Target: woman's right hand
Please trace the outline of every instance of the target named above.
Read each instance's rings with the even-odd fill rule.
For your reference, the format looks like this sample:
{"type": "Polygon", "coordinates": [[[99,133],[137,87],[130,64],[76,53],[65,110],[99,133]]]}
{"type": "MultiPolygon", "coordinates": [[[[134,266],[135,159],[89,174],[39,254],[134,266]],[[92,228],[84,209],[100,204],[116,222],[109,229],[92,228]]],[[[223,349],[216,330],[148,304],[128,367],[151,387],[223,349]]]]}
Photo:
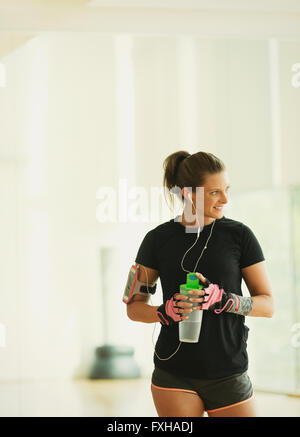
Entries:
{"type": "MultiPolygon", "coordinates": [[[[177,307],[180,307],[179,312],[179,313],[183,314],[190,314],[193,310],[193,305],[190,300],[189,296],[182,294],[176,293],[174,296],[177,301],[177,307]]],[[[182,315],[181,320],[185,320],[188,319],[188,315],[187,316],[183,316],[182,315]]]]}
{"type": "Polygon", "coordinates": [[[157,309],[157,313],[160,320],[160,323],[164,326],[168,326],[172,325],[177,322],[188,319],[188,316],[181,316],[181,314],[189,314],[193,311],[192,307],[194,307],[192,303],[188,302],[188,296],[179,293],[175,293],[171,298],[172,299],[167,300],[165,304],[160,305],[157,309]]]}
{"type": "Polygon", "coordinates": [[[189,302],[193,302],[194,303],[193,310],[201,310],[202,308],[202,304],[204,301],[204,297],[206,293],[207,292],[203,289],[199,290],[200,289],[194,289],[189,291],[189,302]],[[197,303],[199,303],[198,307],[197,304],[197,303]],[[196,297],[193,297],[194,296],[196,297]]]}

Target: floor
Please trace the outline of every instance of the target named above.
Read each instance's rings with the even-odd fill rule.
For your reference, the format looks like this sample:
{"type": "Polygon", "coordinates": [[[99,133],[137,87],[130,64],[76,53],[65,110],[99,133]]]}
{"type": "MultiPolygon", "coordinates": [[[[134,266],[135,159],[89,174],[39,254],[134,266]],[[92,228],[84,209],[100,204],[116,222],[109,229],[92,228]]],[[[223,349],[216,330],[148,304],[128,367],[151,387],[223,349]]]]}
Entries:
{"type": "MultiPolygon", "coordinates": [[[[0,383],[0,417],[57,417],[61,416],[68,417],[157,417],[151,395],[149,378],[126,380],[89,380],[85,379],[73,380],[48,380],[18,383],[4,382],[0,383]]],[[[270,417],[300,417],[300,398],[281,395],[256,392],[255,396],[259,416],[270,417]]]]}

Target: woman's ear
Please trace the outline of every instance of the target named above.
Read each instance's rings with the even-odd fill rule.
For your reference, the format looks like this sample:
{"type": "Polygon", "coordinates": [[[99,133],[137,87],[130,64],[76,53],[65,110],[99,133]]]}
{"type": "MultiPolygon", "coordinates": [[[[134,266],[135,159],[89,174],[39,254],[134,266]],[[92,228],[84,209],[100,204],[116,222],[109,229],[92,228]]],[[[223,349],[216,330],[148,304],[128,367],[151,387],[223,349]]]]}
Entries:
{"type": "Polygon", "coordinates": [[[190,191],[189,190],[185,190],[183,187],[181,191],[183,197],[185,197],[185,194],[187,198],[191,201],[192,201],[192,195],[190,191]]]}

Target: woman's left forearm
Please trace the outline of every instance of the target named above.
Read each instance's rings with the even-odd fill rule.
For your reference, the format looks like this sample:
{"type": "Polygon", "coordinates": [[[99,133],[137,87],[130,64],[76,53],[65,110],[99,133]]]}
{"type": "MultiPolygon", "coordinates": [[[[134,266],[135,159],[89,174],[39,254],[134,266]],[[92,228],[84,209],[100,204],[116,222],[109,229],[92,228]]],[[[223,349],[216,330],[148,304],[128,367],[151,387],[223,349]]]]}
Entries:
{"type": "Polygon", "coordinates": [[[253,303],[252,309],[248,316],[259,317],[266,317],[270,318],[273,316],[274,312],[274,304],[273,297],[269,295],[265,295],[261,294],[262,295],[251,296],[253,303]]]}

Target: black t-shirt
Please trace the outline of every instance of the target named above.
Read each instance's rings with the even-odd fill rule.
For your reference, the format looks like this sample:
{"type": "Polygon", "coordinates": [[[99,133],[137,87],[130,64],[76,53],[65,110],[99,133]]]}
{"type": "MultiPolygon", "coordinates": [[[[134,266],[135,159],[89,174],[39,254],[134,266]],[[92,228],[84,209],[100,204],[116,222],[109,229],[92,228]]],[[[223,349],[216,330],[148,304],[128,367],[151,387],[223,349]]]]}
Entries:
{"type": "MultiPolygon", "coordinates": [[[[245,317],[240,315],[226,312],[219,314],[207,310],[203,310],[202,324],[198,343],[190,343],[182,342],[180,348],[173,357],[168,360],[159,360],[154,352],[154,364],[160,368],[184,376],[203,379],[212,379],[227,376],[247,370],[248,366],[247,341],[249,328],[245,324],[245,317]]],[[[241,269],[265,260],[261,247],[252,230],[246,225],[241,222],[230,219],[224,216],[216,221],[209,241],[196,269],[212,282],[218,284],[224,291],[242,295],[241,285],[242,277],[241,269]]],[[[158,271],[162,289],[164,303],[180,290],[180,284],[185,284],[187,272],[182,270],[181,261],[184,254],[193,244],[197,237],[197,233],[187,232],[184,226],[175,219],[171,219],[151,230],[146,234],[139,248],[135,262],[158,271]]],[[[179,326],[177,322],[170,326],[162,326],[155,348],[156,352],[160,358],[166,358],[173,354],[179,345],[179,326]]],[[[199,238],[195,245],[186,255],[183,262],[183,268],[189,272],[193,270],[211,230],[212,224],[202,227],[199,238]]]]}

